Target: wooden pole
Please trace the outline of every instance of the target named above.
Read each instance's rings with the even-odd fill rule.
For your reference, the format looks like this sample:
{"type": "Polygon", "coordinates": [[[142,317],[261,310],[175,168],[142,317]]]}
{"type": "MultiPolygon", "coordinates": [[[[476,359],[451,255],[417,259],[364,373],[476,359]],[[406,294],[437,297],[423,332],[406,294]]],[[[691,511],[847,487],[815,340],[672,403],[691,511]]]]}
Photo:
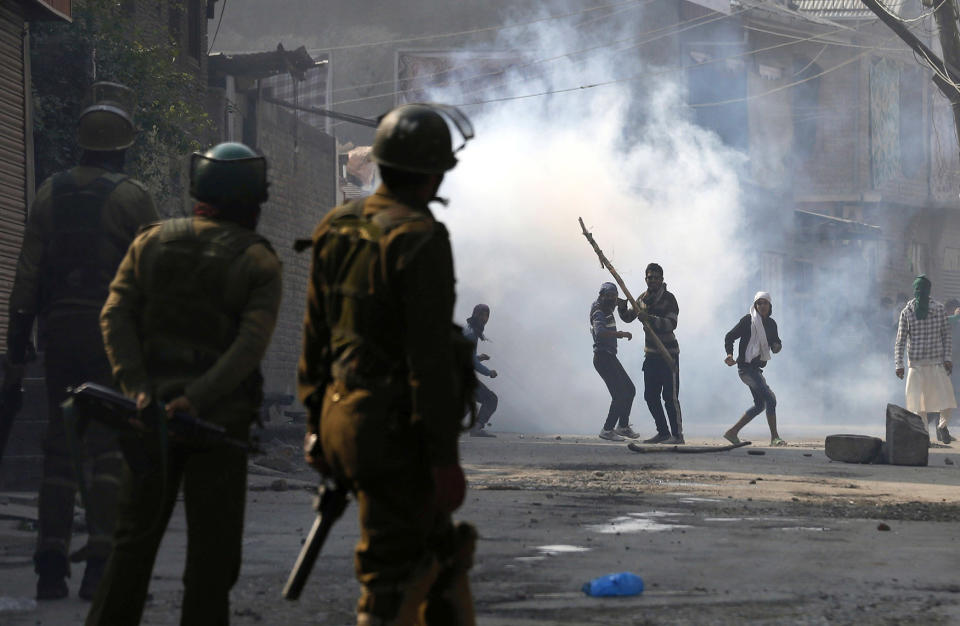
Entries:
{"type": "MultiPolygon", "coordinates": [[[[591,245],[599,258],[602,266],[609,271],[632,306],[638,312],[646,309],[646,307],[636,301],[620,276],[605,255],[591,234],[586,228],[582,218],[577,217],[582,230],[583,234],[591,245]]],[[[674,360],[657,335],[647,321],[641,321],[644,329],[655,345],[659,354],[665,360],[672,371],[676,372],[676,365],[674,360]]]]}

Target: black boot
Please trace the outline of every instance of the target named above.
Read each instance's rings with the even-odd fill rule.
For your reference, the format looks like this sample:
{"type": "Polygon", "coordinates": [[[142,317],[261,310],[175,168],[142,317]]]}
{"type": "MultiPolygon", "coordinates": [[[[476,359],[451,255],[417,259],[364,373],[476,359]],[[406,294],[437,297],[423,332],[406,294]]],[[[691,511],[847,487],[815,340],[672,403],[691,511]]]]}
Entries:
{"type": "Polygon", "coordinates": [[[86,562],[86,566],[78,594],[81,599],[88,600],[92,600],[96,592],[105,569],[106,559],[101,557],[90,557],[86,562]]]}
{"type": "Polygon", "coordinates": [[[35,555],[34,559],[35,565],[35,571],[39,576],[37,584],[36,600],[51,600],[65,598],[68,594],[68,588],[65,580],[70,574],[66,556],[56,551],[45,551],[35,555]]]}

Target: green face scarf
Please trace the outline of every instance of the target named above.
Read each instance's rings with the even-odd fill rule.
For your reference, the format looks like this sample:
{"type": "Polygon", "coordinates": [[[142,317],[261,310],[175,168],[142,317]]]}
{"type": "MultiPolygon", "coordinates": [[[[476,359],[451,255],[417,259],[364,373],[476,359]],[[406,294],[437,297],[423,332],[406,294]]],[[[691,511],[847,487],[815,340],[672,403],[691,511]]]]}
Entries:
{"type": "Polygon", "coordinates": [[[920,275],[915,280],[913,284],[915,293],[915,315],[918,320],[922,320],[926,318],[929,311],[929,299],[931,288],[931,282],[927,279],[925,275],[920,275]]]}

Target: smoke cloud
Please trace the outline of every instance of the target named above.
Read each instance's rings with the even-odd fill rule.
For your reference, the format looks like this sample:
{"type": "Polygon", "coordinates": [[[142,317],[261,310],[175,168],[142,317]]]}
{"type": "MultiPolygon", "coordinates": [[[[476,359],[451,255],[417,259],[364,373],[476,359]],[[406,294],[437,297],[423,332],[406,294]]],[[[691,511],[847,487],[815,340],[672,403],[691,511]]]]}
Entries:
{"type": "MultiPolygon", "coordinates": [[[[762,251],[779,249],[791,235],[792,219],[774,220],[762,229],[744,215],[749,193],[742,183],[748,156],[725,145],[714,132],[697,126],[688,107],[684,73],[642,66],[635,51],[620,48],[527,66],[486,93],[465,95],[450,87],[431,94],[437,101],[457,103],[530,94],[597,83],[646,72],[651,78],[571,92],[464,107],[473,120],[477,136],[460,155],[460,165],[449,174],[440,193],[452,198],[451,209],[437,211],[451,231],[458,281],[457,320],[462,324],[479,301],[492,307],[486,333],[492,342],[479,345],[500,377],[482,380],[501,397],[492,421],[494,430],[597,434],[606,415],[610,397],[593,365],[588,313],[601,283],[611,279],[580,232],[577,218],[581,216],[636,298],[644,291],[643,268],[652,260],[664,266],[666,286],[679,300],[680,395],[686,434],[716,437],[752,403],[734,368],[724,366],[723,336],[748,310],[755,290],[771,291],[784,349],[767,367],[767,379],[779,398],[780,432],[787,438],[823,428],[823,424],[882,423],[882,405],[892,397],[892,335],[883,346],[864,322],[866,306],[878,299],[857,269],[818,281],[814,300],[827,306],[801,307],[798,300],[783,293],[801,279],[786,268],[781,286],[758,284],[762,251]]],[[[549,58],[644,31],[642,9],[582,27],[550,21],[495,43],[499,50],[521,50],[531,59],[549,58]]],[[[653,424],[643,398],[643,337],[639,323],[626,325],[618,321],[619,329],[633,331],[633,341],[619,340],[619,357],[638,388],[630,420],[645,437],[653,434],[653,424]]],[[[762,440],[767,431],[762,415],[743,434],[762,440]]],[[[855,258],[835,264],[856,267],[855,258]]]]}

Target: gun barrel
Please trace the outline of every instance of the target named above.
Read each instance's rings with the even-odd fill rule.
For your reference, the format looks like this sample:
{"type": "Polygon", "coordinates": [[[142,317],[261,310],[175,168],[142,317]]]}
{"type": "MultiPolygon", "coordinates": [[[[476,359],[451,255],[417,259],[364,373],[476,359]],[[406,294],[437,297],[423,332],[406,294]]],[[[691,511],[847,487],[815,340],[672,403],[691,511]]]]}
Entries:
{"type": "Polygon", "coordinates": [[[285,599],[293,601],[298,599],[314,565],[329,528],[329,523],[324,531],[323,526],[323,515],[318,515],[315,520],[308,536],[284,587],[282,594],[285,599]]]}
{"type": "Polygon", "coordinates": [[[338,486],[334,488],[324,485],[317,501],[317,514],[307,538],[299,554],[282,592],[284,598],[292,601],[298,599],[313,567],[332,526],[343,513],[347,504],[347,490],[338,486]]]}

